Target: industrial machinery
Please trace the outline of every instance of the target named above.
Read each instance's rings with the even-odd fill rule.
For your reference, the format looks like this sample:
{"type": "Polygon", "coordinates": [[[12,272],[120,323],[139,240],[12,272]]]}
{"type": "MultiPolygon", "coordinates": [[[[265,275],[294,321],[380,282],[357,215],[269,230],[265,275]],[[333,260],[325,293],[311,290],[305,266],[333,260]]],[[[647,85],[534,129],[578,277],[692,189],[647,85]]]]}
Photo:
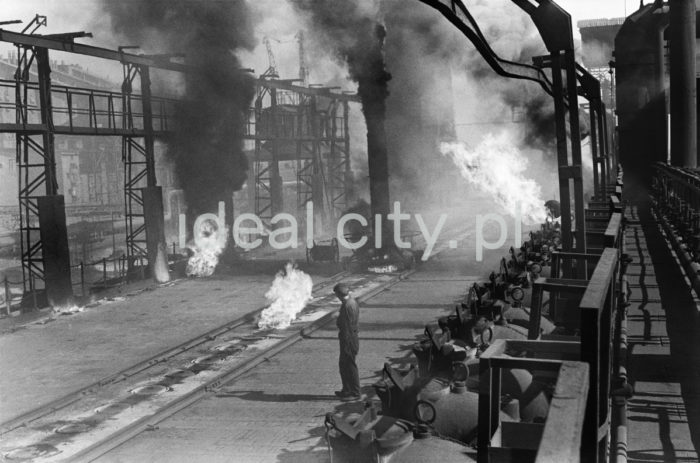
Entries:
{"type": "Polygon", "coordinates": [[[306,254],[307,263],[324,261],[328,262],[339,263],[339,248],[338,241],[335,237],[329,240],[317,242],[314,239],[312,247],[307,247],[306,254]]]}

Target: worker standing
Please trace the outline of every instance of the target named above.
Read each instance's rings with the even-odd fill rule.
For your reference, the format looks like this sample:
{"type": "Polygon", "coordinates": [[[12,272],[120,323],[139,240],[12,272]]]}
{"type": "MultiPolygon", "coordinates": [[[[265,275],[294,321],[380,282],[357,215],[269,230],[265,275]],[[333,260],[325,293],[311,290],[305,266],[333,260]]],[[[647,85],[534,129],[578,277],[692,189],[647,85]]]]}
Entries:
{"type": "Polygon", "coordinates": [[[341,400],[345,401],[360,400],[360,386],[358,368],[356,362],[356,357],[359,350],[358,323],[359,325],[359,307],[357,301],[353,298],[347,285],[340,283],[334,287],[333,291],[342,303],[337,321],[340,351],[339,354],[339,368],[342,384],[342,390],[334,392],[341,400]]]}

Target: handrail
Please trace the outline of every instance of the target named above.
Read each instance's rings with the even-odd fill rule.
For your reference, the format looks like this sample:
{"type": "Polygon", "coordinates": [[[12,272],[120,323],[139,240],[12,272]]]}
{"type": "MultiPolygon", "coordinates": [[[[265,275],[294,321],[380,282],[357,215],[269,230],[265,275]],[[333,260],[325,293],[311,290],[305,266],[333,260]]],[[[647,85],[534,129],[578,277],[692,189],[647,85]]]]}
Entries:
{"type": "Polygon", "coordinates": [[[618,250],[614,248],[605,248],[580,303],[581,360],[585,361],[591,366],[590,375],[589,404],[586,414],[583,448],[588,461],[603,461],[607,446],[607,427],[609,423],[610,414],[608,401],[612,366],[611,359],[611,345],[613,338],[611,333],[617,310],[617,292],[618,250]]]}
{"type": "Polygon", "coordinates": [[[479,463],[489,463],[498,459],[502,452],[507,452],[512,461],[519,461],[518,456],[533,455],[532,447],[537,448],[535,461],[541,463],[557,461],[575,462],[579,461],[584,419],[589,387],[589,364],[575,360],[581,355],[578,343],[557,341],[518,341],[501,339],[495,341],[481,356],[479,362],[480,381],[479,394],[479,424],[477,440],[478,458],[479,463]],[[557,376],[555,391],[543,426],[533,428],[533,423],[503,423],[509,426],[502,426],[500,420],[501,398],[501,369],[521,369],[556,372],[557,376]],[[540,433],[539,443],[527,448],[499,447],[506,433],[529,432],[534,439],[540,433]],[[528,357],[515,357],[504,355],[512,351],[527,352],[528,357]],[[501,439],[493,440],[499,428],[501,439]]]}
{"type": "Polygon", "coordinates": [[[560,368],[558,378],[550,405],[550,410],[545,425],[535,462],[539,463],[562,462],[576,462],[580,460],[580,451],[584,416],[589,388],[589,366],[581,362],[563,362],[560,368]]]}

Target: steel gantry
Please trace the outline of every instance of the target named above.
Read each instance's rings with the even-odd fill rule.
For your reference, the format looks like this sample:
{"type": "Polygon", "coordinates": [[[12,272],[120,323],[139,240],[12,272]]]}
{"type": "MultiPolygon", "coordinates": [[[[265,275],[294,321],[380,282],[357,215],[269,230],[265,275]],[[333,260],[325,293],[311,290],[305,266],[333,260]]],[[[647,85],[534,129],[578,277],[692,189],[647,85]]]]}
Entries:
{"type": "Polygon", "coordinates": [[[255,142],[254,163],[255,213],[268,227],[273,216],[285,209],[284,200],[283,181],[280,174],[279,163],[287,161],[295,163],[296,179],[296,208],[302,215],[307,203],[312,202],[317,220],[323,225],[333,226],[335,221],[348,208],[348,193],[351,181],[350,168],[349,102],[360,102],[356,94],[336,93],[329,87],[304,87],[293,85],[294,80],[285,80],[262,77],[257,82],[257,90],[246,137],[255,142]]]}
{"type": "MultiPolygon", "coordinates": [[[[54,135],[118,136],[122,138],[127,255],[130,269],[147,268],[157,281],[167,281],[167,257],[164,238],[162,193],[156,179],[154,148],[154,139],[167,135],[171,129],[168,122],[178,101],[151,95],[150,68],[186,73],[190,68],[165,56],[145,56],[75,43],[74,39],[88,34],[33,35],[0,29],[0,40],[18,46],[18,64],[14,81],[0,81],[0,86],[11,90],[15,101],[5,102],[3,106],[14,110],[14,120],[0,120],[0,133],[15,133],[20,177],[19,190],[21,247],[25,292],[45,291],[51,304],[66,303],[72,296],[65,210],[62,196],[58,194],[54,141],[54,135]],[[121,92],[53,85],[50,78],[49,49],[121,62],[124,70],[121,92]]],[[[330,87],[306,87],[266,76],[256,79],[258,94],[248,123],[245,137],[256,144],[254,169],[256,198],[255,212],[267,219],[283,208],[282,189],[278,162],[286,160],[297,162],[298,208],[313,199],[327,217],[337,217],[347,206],[347,192],[350,187],[349,136],[348,126],[349,102],[359,102],[358,95],[332,92],[330,87]]]]}
{"type": "Polygon", "coordinates": [[[459,0],[419,0],[438,11],[465,35],[474,45],[495,72],[505,77],[529,80],[539,83],[545,91],[553,97],[555,111],[558,170],[561,208],[562,250],[586,253],[585,206],[584,202],[578,104],[577,67],[575,60],[572,23],[570,15],[551,0],[511,0],[531,17],[543,40],[549,55],[533,58],[533,65],[512,62],[501,58],[493,51],[466,6],[459,0]]]}
{"type": "MultiPolygon", "coordinates": [[[[600,97],[600,84],[575,62],[572,24],[570,15],[551,0],[511,0],[530,16],[538,30],[549,53],[545,56],[533,57],[534,66],[510,62],[499,58],[490,47],[474,19],[461,0],[419,0],[440,12],[470,40],[495,72],[506,77],[532,80],[539,83],[554,99],[559,187],[561,207],[562,251],[574,253],[570,263],[562,268],[564,278],[587,278],[587,266],[583,257],[587,255],[586,230],[586,214],[583,192],[582,161],[578,95],[579,90],[590,102],[592,122],[592,151],[598,199],[605,199],[608,151],[605,123],[605,110],[600,97]]],[[[581,460],[595,462],[605,460],[609,422],[593,408],[587,409],[581,447],[581,460]]],[[[489,461],[490,436],[496,430],[492,428],[478,434],[479,462],[489,461]]],[[[565,298],[552,297],[549,304],[568,302],[565,298]]],[[[589,399],[598,397],[596,388],[592,387],[589,392],[589,399]]],[[[591,377],[597,378],[599,371],[595,370],[591,377]]],[[[559,278],[558,270],[553,277],[559,278]]]]}
{"type": "MultiPolygon", "coordinates": [[[[25,293],[34,293],[38,285],[45,280],[47,268],[44,263],[44,249],[40,224],[40,199],[46,197],[56,197],[58,190],[56,175],[54,140],[51,106],[51,88],[50,73],[47,50],[25,45],[18,45],[18,62],[15,76],[16,124],[33,127],[16,133],[16,144],[17,164],[20,172],[19,189],[21,257],[25,293]],[[29,81],[29,70],[35,60],[38,71],[38,83],[32,86],[29,81]],[[29,108],[39,102],[39,114],[32,114],[29,108]]],[[[60,291],[66,291],[65,282],[62,282],[60,291]]],[[[65,216],[63,220],[65,226],[65,216]]]]}
{"type": "Polygon", "coordinates": [[[594,199],[598,201],[605,201],[608,185],[611,180],[610,174],[614,166],[610,164],[612,160],[609,151],[606,106],[602,99],[602,95],[600,81],[580,65],[576,64],[577,79],[580,85],[579,92],[589,102],[590,128],[590,144],[593,163],[594,189],[594,199]]]}
{"type": "MultiPolygon", "coordinates": [[[[54,140],[55,134],[84,135],[120,135],[125,137],[127,224],[134,215],[134,203],[152,211],[152,220],[144,222],[148,243],[147,249],[149,269],[157,281],[168,281],[162,218],[162,200],[156,183],[153,153],[153,103],[150,92],[149,66],[183,72],[187,66],[160,58],[153,58],[74,43],[75,38],[88,35],[84,33],[61,34],[44,36],[12,32],[0,29],[0,41],[12,43],[18,47],[18,62],[14,82],[2,81],[1,86],[14,86],[15,121],[0,122],[0,132],[15,134],[20,179],[19,188],[21,251],[24,287],[26,293],[36,294],[37,290],[42,290],[48,304],[57,305],[67,304],[72,297],[72,291],[64,198],[58,194],[54,140]],[[137,68],[141,82],[141,113],[134,112],[131,92],[116,93],[89,89],[51,86],[49,50],[56,50],[123,62],[128,69],[128,90],[137,68]],[[143,159],[143,173],[133,166],[134,136],[146,139],[140,150],[143,159]],[[134,191],[142,177],[148,179],[140,197],[134,191]],[[36,65],[37,82],[30,82],[30,70],[36,65]],[[117,109],[117,102],[122,100],[122,110],[117,109]],[[142,121],[140,125],[135,124],[136,117],[142,121]]],[[[167,131],[165,99],[157,102],[159,129],[167,131]]],[[[129,229],[132,256],[141,231],[139,227],[129,229]]]]}

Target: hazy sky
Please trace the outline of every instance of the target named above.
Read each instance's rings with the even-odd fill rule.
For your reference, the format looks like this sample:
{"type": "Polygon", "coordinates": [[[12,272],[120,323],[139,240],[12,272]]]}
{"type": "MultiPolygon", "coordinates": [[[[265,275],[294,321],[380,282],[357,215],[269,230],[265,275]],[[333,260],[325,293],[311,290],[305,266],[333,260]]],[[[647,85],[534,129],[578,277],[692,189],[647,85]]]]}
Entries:
{"type": "MultiPolygon", "coordinates": [[[[48,27],[45,32],[61,32],[66,30],[81,29],[87,26],[93,17],[99,17],[99,1],[95,0],[2,0],[2,7],[0,15],[3,19],[22,19],[28,22],[36,13],[48,16],[48,27]]],[[[618,17],[637,9],[639,5],[639,0],[559,0],[557,3],[571,14],[575,25],[577,20],[604,17],[618,17]]],[[[469,0],[465,0],[465,4],[469,5],[469,0]]],[[[645,3],[651,3],[651,0],[645,0],[645,3]]],[[[12,28],[16,30],[17,25],[12,28]]]]}
{"type": "MultiPolygon", "coordinates": [[[[48,16],[47,27],[41,29],[41,33],[54,33],[87,30],[96,36],[92,39],[81,39],[82,43],[111,48],[116,48],[117,43],[111,43],[107,25],[100,27],[100,23],[107,20],[100,12],[100,0],[0,0],[2,4],[0,11],[0,20],[22,19],[27,24],[36,13],[48,16]]],[[[620,17],[630,13],[639,7],[639,0],[558,0],[558,4],[571,14],[576,32],[576,22],[583,19],[620,17]]],[[[53,52],[52,57],[58,60],[77,62],[87,67],[96,74],[104,76],[115,73],[120,74],[117,64],[71,57],[53,52]]],[[[265,70],[267,58],[263,47],[258,47],[254,54],[246,54],[242,56],[244,66],[253,67],[258,74],[265,70]]],[[[15,31],[21,31],[24,25],[11,25],[2,27],[15,31]]],[[[249,0],[253,4],[276,4],[271,1],[249,0]]],[[[9,49],[6,44],[0,44],[0,53],[5,54],[9,49]]],[[[280,48],[278,53],[283,56],[285,45],[275,45],[280,48]]],[[[471,0],[464,0],[467,7],[471,0]]],[[[130,1],[128,0],[109,0],[113,1],[130,1]]],[[[652,0],[645,0],[649,4],[652,0]]]]}

